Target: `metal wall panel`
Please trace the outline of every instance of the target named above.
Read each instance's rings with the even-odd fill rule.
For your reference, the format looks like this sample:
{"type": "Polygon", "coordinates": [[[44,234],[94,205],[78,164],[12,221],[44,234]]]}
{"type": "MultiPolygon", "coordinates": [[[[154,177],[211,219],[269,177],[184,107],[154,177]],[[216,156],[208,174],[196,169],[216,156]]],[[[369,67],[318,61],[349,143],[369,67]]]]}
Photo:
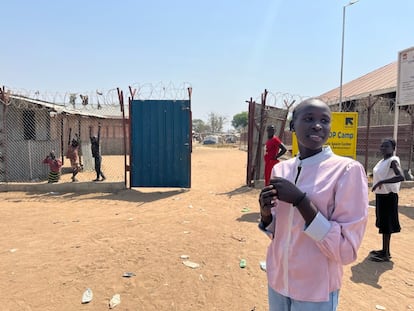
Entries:
{"type": "Polygon", "coordinates": [[[131,187],[182,187],[187,188],[191,187],[191,109],[189,100],[132,100],[130,107],[131,131],[131,187]]]}

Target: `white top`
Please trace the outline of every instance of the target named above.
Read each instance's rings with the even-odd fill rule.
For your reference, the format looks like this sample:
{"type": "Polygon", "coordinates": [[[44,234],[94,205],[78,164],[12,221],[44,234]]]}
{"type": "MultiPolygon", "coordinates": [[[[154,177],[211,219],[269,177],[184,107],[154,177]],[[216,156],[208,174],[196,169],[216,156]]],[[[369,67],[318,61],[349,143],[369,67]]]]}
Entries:
{"type": "MultiPolygon", "coordinates": [[[[380,181],[394,177],[396,175],[394,171],[391,167],[391,161],[397,161],[400,165],[400,160],[398,156],[393,156],[387,159],[383,159],[378,162],[373,169],[373,186],[380,181]]],[[[401,182],[396,183],[387,183],[383,184],[375,189],[375,194],[387,194],[391,192],[398,193],[400,189],[401,182]]]]}

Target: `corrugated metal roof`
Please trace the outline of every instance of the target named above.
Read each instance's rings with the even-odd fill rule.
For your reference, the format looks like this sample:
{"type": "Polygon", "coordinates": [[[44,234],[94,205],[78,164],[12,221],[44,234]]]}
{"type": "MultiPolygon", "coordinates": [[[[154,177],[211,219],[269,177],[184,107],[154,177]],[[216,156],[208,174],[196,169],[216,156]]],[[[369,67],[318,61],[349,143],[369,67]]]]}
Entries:
{"type": "Polygon", "coordinates": [[[48,102],[41,100],[29,98],[22,96],[14,95],[10,95],[10,101],[11,103],[16,102],[24,102],[38,105],[49,109],[59,114],[62,113],[77,115],[91,117],[103,118],[104,119],[109,117],[107,116],[99,113],[76,109],[71,109],[63,105],[48,102]]]}
{"type": "MultiPolygon", "coordinates": [[[[396,91],[398,71],[398,61],[394,62],[377,69],[358,78],[342,85],[342,96],[344,101],[366,97],[370,94],[374,96],[396,91]]],[[[339,87],[318,96],[329,102],[339,102],[339,97],[340,89],[339,87]]]]}

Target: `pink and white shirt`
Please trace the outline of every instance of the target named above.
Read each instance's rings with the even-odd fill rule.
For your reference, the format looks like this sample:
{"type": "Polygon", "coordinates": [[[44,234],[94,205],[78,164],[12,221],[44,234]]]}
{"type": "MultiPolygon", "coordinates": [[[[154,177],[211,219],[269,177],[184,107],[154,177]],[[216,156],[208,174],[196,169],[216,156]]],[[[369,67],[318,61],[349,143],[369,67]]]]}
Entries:
{"type": "Polygon", "coordinates": [[[319,302],[329,300],[329,293],[341,288],[343,266],[351,263],[356,260],[358,250],[365,232],[368,214],[368,186],[366,173],[362,165],[353,159],[335,155],[329,147],[324,147],[323,151],[311,157],[301,160],[297,157],[281,162],[273,167],[272,177],[277,176],[283,177],[293,182],[297,179],[296,185],[302,190],[318,209],[318,214],[309,226],[305,228],[305,223],[297,208],[288,203],[277,200],[272,210],[273,221],[265,230],[273,232],[273,238],[268,248],[266,266],[269,285],[278,293],[296,300],[319,302]]]}

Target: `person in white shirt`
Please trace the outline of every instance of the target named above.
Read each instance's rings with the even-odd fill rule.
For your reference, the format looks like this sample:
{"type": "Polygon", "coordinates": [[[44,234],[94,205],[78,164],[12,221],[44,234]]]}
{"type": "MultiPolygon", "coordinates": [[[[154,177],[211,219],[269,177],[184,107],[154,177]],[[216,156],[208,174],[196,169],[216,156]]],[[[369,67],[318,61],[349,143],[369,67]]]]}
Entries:
{"type": "Polygon", "coordinates": [[[400,184],[404,179],[399,157],[394,154],[396,146],[396,142],[393,138],[388,138],[383,140],[380,148],[383,158],[377,163],[373,169],[373,185],[372,190],[376,195],[376,226],[382,236],[383,248],[380,250],[374,250],[370,252],[370,260],[378,262],[390,261],[391,257],[390,250],[390,241],[392,233],[396,233],[401,231],[398,214],[398,193],[400,189],[400,184]]]}

